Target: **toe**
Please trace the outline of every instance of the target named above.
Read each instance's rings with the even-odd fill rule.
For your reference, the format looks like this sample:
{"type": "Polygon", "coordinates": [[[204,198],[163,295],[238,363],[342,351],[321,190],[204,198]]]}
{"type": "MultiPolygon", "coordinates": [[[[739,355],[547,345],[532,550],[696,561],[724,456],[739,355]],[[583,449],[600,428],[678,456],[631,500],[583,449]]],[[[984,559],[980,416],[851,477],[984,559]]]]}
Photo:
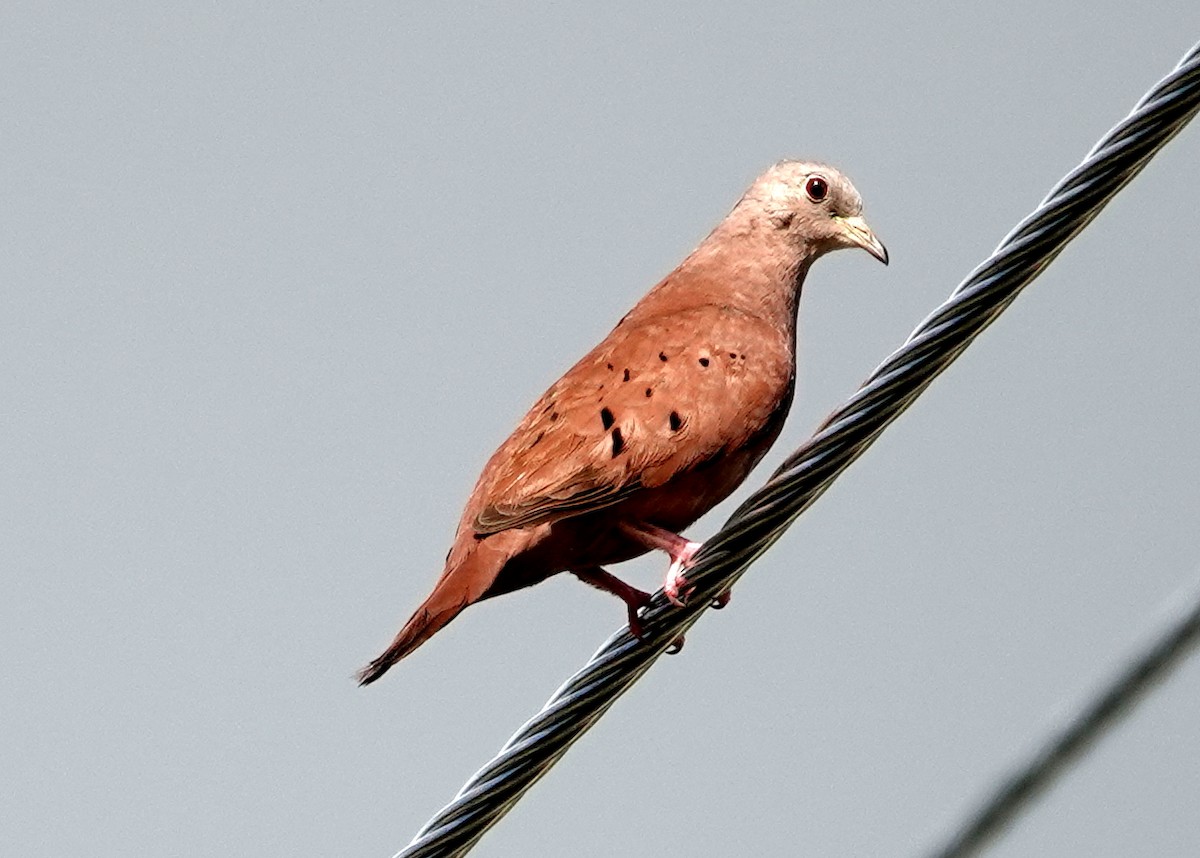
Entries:
{"type": "Polygon", "coordinates": [[[669,601],[677,607],[683,607],[686,605],[685,598],[685,589],[687,585],[686,579],[681,576],[675,576],[668,579],[664,586],[664,593],[669,601]]]}

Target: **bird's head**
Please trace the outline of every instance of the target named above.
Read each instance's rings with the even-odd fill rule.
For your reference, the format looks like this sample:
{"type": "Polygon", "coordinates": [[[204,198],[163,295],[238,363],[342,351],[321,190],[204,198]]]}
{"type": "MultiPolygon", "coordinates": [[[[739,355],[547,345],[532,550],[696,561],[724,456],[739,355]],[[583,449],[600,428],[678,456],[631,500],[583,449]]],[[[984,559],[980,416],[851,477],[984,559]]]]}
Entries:
{"type": "Polygon", "coordinates": [[[805,245],[808,252],[815,255],[843,248],[862,248],[887,265],[889,254],[863,218],[861,197],[850,181],[836,169],[824,164],[794,161],[781,161],[759,177],[747,192],[741,204],[753,206],[769,226],[805,245]]]}

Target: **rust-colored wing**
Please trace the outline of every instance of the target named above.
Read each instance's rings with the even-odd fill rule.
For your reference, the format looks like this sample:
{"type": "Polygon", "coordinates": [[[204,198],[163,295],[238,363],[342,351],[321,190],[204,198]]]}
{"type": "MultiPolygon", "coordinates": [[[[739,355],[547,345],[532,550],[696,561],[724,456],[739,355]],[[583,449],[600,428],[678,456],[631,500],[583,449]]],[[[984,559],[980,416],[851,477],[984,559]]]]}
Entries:
{"type": "Polygon", "coordinates": [[[584,514],[618,503],[643,488],[653,488],[727,450],[740,448],[786,411],[794,378],[792,335],[748,314],[715,304],[625,321],[556,383],[539,400],[488,463],[468,505],[466,519],[477,534],[484,535],[584,514]]]}

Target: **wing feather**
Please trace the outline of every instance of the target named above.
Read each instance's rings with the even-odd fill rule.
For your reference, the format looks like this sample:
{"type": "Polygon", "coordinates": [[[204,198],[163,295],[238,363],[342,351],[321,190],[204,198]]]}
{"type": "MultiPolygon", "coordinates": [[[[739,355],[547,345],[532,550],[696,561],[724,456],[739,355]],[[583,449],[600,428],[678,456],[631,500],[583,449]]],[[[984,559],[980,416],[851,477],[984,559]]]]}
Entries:
{"type": "Polygon", "coordinates": [[[790,342],[760,319],[707,305],[630,325],[628,319],[546,391],[488,463],[468,506],[470,525],[480,536],[581,515],[618,504],[640,490],[661,485],[675,476],[746,442],[775,416],[782,400],[790,397],[794,371],[790,342]]]}

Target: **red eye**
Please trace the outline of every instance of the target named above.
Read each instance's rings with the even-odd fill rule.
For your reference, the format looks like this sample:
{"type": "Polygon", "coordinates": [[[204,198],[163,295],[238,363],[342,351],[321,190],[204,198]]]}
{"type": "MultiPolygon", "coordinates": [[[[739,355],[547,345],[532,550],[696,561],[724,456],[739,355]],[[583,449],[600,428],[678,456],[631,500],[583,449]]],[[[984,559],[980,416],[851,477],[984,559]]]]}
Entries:
{"type": "Polygon", "coordinates": [[[807,181],[805,187],[806,193],[811,200],[815,202],[820,202],[824,200],[828,193],[828,184],[826,180],[819,176],[812,176],[807,181]]]}

